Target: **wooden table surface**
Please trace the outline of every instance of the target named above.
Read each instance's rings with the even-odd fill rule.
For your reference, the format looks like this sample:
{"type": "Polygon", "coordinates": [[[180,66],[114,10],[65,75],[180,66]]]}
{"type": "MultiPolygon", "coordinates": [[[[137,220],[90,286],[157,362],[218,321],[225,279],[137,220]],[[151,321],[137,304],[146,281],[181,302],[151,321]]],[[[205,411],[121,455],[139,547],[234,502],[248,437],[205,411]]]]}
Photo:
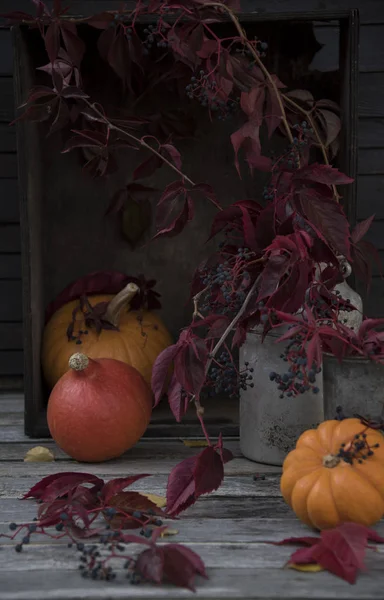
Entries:
{"type": "MultiPolygon", "coordinates": [[[[209,580],[197,579],[197,594],[171,586],[156,586],[148,584],[133,586],[121,577],[111,582],[98,582],[82,578],[78,570],[78,553],[61,540],[34,540],[17,555],[13,543],[0,538],[0,600],[75,600],[139,598],[146,599],[200,598],[315,599],[384,599],[384,549],[369,554],[366,563],[369,571],[360,574],[356,585],[351,585],[326,572],[310,574],[283,568],[294,547],[266,545],[263,540],[280,540],[290,536],[311,535],[310,531],[298,521],[282,499],[279,490],[280,469],[256,464],[241,457],[237,441],[231,440],[224,444],[233,451],[236,458],[225,466],[226,478],[220,489],[199,501],[185,512],[177,524],[178,534],[170,539],[187,545],[198,553],[206,564],[209,580]],[[265,473],[265,480],[254,480],[255,473],[265,473]]],[[[7,532],[10,521],[29,522],[36,515],[36,504],[32,501],[19,501],[20,496],[45,475],[60,471],[89,471],[106,479],[147,472],[154,475],[136,483],[132,489],[164,495],[167,477],[172,466],[199,449],[187,448],[180,439],[143,441],[120,459],[101,464],[85,465],[71,460],[49,440],[31,440],[23,435],[23,413],[22,398],[15,396],[0,397],[0,532],[7,532]],[[53,463],[25,463],[23,459],[28,449],[42,444],[52,450],[56,459],[53,463]]],[[[380,523],[377,529],[384,536],[384,524],[380,523]]]]}

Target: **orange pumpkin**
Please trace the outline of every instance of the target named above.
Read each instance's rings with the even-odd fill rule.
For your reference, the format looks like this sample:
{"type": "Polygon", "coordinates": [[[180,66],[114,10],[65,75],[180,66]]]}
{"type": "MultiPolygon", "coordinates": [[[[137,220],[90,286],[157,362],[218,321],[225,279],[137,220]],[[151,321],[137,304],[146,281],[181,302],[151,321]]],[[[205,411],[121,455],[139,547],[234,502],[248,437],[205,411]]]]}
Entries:
{"type": "Polygon", "coordinates": [[[69,358],[69,369],[57,383],[53,389],[48,401],[47,418],[50,433],[60,448],[76,460],[87,462],[99,462],[117,457],[133,446],[142,436],[150,421],[152,406],[152,395],[150,389],[136,369],[120,361],[109,359],[92,360],[82,353],[76,353],[69,358]]]}
{"type": "Polygon", "coordinates": [[[88,298],[89,304],[93,307],[100,303],[109,303],[106,312],[103,316],[104,323],[110,323],[119,329],[102,329],[98,334],[95,328],[86,326],[84,313],[79,310],[75,316],[73,339],[68,340],[67,329],[73,318],[73,311],[79,307],[79,301],[75,300],[65,304],[51,317],[45,328],[43,336],[41,361],[45,380],[51,389],[68,369],[68,360],[73,353],[80,351],[91,358],[110,358],[119,360],[137,369],[150,387],[152,368],[158,355],[172,343],[172,338],[159,316],[149,311],[129,311],[129,303],[137,292],[139,288],[135,283],[130,283],[115,296],[109,295],[95,295],[88,298]]]}
{"type": "Polygon", "coordinates": [[[282,495],[300,520],[308,525],[320,530],[334,527],[343,522],[355,522],[369,526],[381,519],[384,514],[384,438],[380,432],[364,425],[359,419],[352,418],[340,421],[334,420],[325,421],[316,429],[308,430],[301,435],[296,444],[296,448],[287,455],[283,464],[283,473],[280,485],[282,495]]]}

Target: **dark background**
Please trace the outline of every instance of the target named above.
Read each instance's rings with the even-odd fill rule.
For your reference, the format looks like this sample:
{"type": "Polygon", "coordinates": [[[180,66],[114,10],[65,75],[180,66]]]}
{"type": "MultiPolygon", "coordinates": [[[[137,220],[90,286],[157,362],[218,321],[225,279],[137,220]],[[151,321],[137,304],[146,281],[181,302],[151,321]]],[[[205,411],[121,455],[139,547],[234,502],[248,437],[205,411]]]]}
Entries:
{"type": "MultiPolygon", "coordinates": [[[[245,11],[271,12],[334,11],[340,9],[359,8],[361,22],[359,67],[359,146],[357,219],[363,219],[375,213],[376,217],[368,238],[384,253],[384,0],[267,0],[249,0],[243,3],[245,11]]],[[[3,25],[0,29],[0,387],[20,387],[22,383],[23,362],[20,239],[17,181],[16,129],[8,126],[14,115],[13,88],[13,64],[11,31],[3,25]]],[[[334,53],[327,53],[326,48],[332,48],[337,42],[337,28],[330,26],[316,28],[316,38],[327,47],[316,56],[316,68],[330,70],[338,67],[332,64],[334,53]]],[[[381,281],[376,269],[369,296],[365,301],[365,312],[371,316],[384,316],[384,281],[381,281]]],[[[101,0],[73,0],[69,3],[73,13],[87,15],[106,9],[117,9],[121,2],[101,0]]],[[[31,11],[29,0],[0,0],[0,13],[15,10],[31,11]]]]}

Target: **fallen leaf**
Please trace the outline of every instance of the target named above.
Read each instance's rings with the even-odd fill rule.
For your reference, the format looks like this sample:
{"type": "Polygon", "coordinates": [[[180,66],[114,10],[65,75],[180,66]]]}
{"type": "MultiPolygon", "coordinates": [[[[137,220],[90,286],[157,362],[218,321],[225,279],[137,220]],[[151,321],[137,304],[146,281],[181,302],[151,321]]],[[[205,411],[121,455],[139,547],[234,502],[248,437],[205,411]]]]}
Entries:
{"type": "Polygon", "coordinates": [[[29,449],[24,458],[24,462],[50,462],[56,460],[53,454],[48,448],[41,446],[36,446],[36,447],[29,449]]]}
{"type": "Polygon", "coordinates": [[[170,528],[166,528],[161,534],[161,537],[166,537],[176,535],[179,533],[179,530],[170,528]]]}
{"type": "Polygon", "coordinates": [[[194,440],[184,439],[186,440],[182,440],[182,441],[185,446],[193,448],[194,447],[206,447],[208,446],[208,442],[205,440],[194,440]]]}
{"type": "Polygon", "coordinates": [[[140,493],[143,497],[144,496],[154,503],[158,508],[162,508],[166,506],[166,498],[163,496],[158,495],[154,494],[140,493]]]}
{"type": "Polygon", "coordinates": [[[320,565],[315,563],[309,564],[304,564],[288,563],[287,567],[290,568],[303,572],[313,572],[311,573],[323,571],[325,569],[320,565]]]}

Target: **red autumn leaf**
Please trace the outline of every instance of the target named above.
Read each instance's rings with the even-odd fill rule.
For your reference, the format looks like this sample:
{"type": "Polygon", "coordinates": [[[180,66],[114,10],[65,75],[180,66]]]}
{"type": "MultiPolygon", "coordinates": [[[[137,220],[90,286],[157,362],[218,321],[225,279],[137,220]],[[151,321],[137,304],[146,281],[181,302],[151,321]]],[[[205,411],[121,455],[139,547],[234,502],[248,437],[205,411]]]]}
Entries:
{"type": "Polygon", "coordinates": [[[104,485],[101,491],[101,498],[106,505],[112,497],[122,491],[136,481],[145,477],[150,476],[147,474],[139,474],[141,475],[129,476],[121,478],[117,478],[113,479],[106,483],[104,485]]]}
{"type": "MultiPolygon", "coordinates": [[[[321,537],[309,547],[298,550],[291,555],[290,560],[291,563],[300,564],[309,564],[313,563],[321,565],[325,569],[342,578],[352,584],[355,583],[358,571],[365,568],[364,561],[365,554],[368,544],[368,540],[383,543],[384,539],[374,531],[369,529],[365,525],[347,522],[333,529],[327,530],[321,532],[321,537]]],[[[300,541],[307,538],[298,538],[298,543],[303,543],[300,541]]]]}
{"type": "Polygon", "coordinates": [[[302,537],[297,537],[287,538],[281,541],[277,542],[267,542],[276,545],[283,545],[298,544],[302,544],[306,546],[311,546],[315,544],[319,543],[320,539],[319,537],[308,536],[304,536],[302,537]]]}
{"type": "Polygon", "coordinates": [[[156,155],[152,155],[142,163],[134,170],[133,175],[133,181],[140,179],[146,178],[151,176],[155,171],[163,165],[163,161],[158,157],[156,155]]]}
{"type": "Polygon", "coordinates": [[[58,55],[60,47],[60,29],[58,23],[53,20],[49,25],[47,29],[44,37],[45,45],[48,56],[51,63],[54,63],[58,55]]]}
{"type": "Polygon", "coordinates": [[[62,20],[60,28],[62,37],[68,54],[74,64],[79,68],[85,51],[85,44],[83,40],[79,37],[77,33],[77,29],[75,24],[67,21],[62,20]]]}
{"type": "Polygon", "coordinates": [[[28,492],[24,494],[23,499],[32,498],[41,499],[46,489],[51,483],[60,478],[64,476],[68,476],[72,475],[72,472],[61,472],[63,473],[58,473],[46,476],[33,486],[28,492]]]}
{"type": "Polygon", "coordinates": [[[217,199],[216,195],[212,187],[213,186],[211,186],[207,184],[202,183],[198,184],[195,184],[192,189],[192,191],[196,191],[200,192],[208,199],[218,208],[221,210],[221,206],[217,199]]]}
{"type": "Polygon", "coordinates": [[[170,346],[161,352],[154,364],[152,371],[152,378],[151,385],[155,400],[154,406],[157,406],[162,397],[162,396],[165,391],[165,386],[167,378],[169,374],[172,363],[178,351],[178,347],[176,344],[170,346]]]}
{"type": "Polygon", "coordinates": [[[158,584],[166,581],[180,587],[185,587],[194,591],[194,586],[193,586],[195,575],[200,575],[207,578],[204,564],[198,555],[191,549],[179,544],[167,544],[161,547],[153,546],[143,551],[139,556],[136,562],[136,570],[147,580],[158,584]]]}
{"type": "Polygon", "coordinates": [[[311,367],[314,362],[318,366],[320,366],[322,361],[322,355],[321,340],[318,333],[315,332],[306,349],[308,365],[311,367]]]}
{"type": "Polygon", "coordinates": [[[168,477],[166,497],[167,499],[167,504],[166,509],[168,514],[175,516],[196,502],[195,493],[194,470],[196,465],[198,456],[191,456],[181,462],[174,467],[168,477]]]}
{"type": "Polygon", "coordinates": [[[294,175],[294,180],[300,180],[328,185],[329,186],[334,185],[351,184],[354,180],[338,170],[339,169],[334,168],[329,165],[322,165],[318,163],[312,163],[312,164],[297,170],[294,175]]]}
{"type": "Polygon", "coordinates": [[[181,422],[182,418],[187,411],[189,403],[189,399],[188,395],[184,392],[180,383],[179,383],[176,378],[174,374],[173,376],[167,392],[168,397],[168,401],[173,414],[177,422],[181,422]]]}
{"type": "MultiPolygon", "coordinates": [[[[282,111],[276,94],[272,86],[269,84],[267,88],[266,99],[266,107],[264,117],[267,124],[269,139],[272,135],[281,123],[282,115],[282,111]]],[[[285,87],[278,79],[275,75],[271,75],[274,81],[278,88],[283,88],[285,87]]]]}
{"type": "Polygon", "coordinates": [[[175,373],[177,379],[185,391],[198,396],[205,381],[205,369],[208,356],[208,350],[205,341],[195,336],[190,336],[179,345],[179,350],[174,359],[175,373]]]}
{"type": "Polygon", "coordinates": [[[258,301],[265,299],[273,294],[279,286],[280,282],[287,272],[290,265],[290,261],[286,254],[276,255],[270,256],[263,270],[261,277],[260,292],[259,290],[258,301]]]}
{"type": "Polygon", "coordinates": [[[341,206],[335,200],[319,194],[316,190],[303,188],[299,191],[297,203],[299,211],[302,211],[312,227],[315,228],[320,238],[327,242],[330,246],[348,259],[350,256],[350,235],[348,222],[341,206]]]}
{"type": "Polygon", "coordinates": [[[159,584],[163,581],[164,555],[163,548],[154,546],[151,547],[141,552],[136,561],[136,569],[145,580],[159,584]]]}
{"type": "MultiPolygon", "coordinates": [[[[170,222],[159,230],[156,234],[153,239],[164,236],[172,237],[179,234],[184,228],[189,221],[193,219],[193,205],[189,196],[185,200],[181,211],[171,218],[169,212],[167,215],[170,220],[170,222]]],[[[167,208],[171,210],[175,207],[171,206],[167,208]]],[[[162,217],[164,217],[164,213],[162,213],[162,217]]]]}
{"type": "Polygon", "coordinates": [[[140,493],[135,491],[123,491],[114,495],[109,501],[108,506],[116,509],[117,514],[110,518],[106,512],[104,515],[113,529],[121,527],[128,529],[133,529],[142,526],[142,519],[128,518],[124,515],[131,515],[136,511],[148,514],[148,511],[160,516],[164,516],[164,512],[152,500],[140,493]]]}
{"type": "Polygon", "coordinates": [[[93,490],[99,490],[104,486],[104,481],[98,477],[94,475],[86,473],[81,473],[73,472],[75,473],[65,474],[57,478],[47,485],[40,498],[45,502],[50,502],[71,492],[81,484],[85,483],[89,483],[93,484],[93,490]]]}
{"type": "Polygon", "coordinates": [[[137,279],[126,274],[115,271],[97,271],[89,274],[76,280],[67,286],[47,307],[45,317],[47,323],[52,315],[60,309],[63,305],[84,295],[111,294],[117,294],[126,285],[131,281],[137,283],[137,279]]]}
{"type": "Polygon", "coordinates": [[[353,231],[351,235],[351,239],[354,244],[356,244],[361,241],[368,231],[373,221],[374,221],[375,215],[372,215],[372,216],[365,220],[357,224],[353,231]]]}
{"type": "Polygon", "coordinates": [[[221,315],[211,315],[216,318],[214,318],[206,336],[206,339],[218,338],[221,337],[227,328],[230,322],[229,317],[221,315]]]}
{"type": "Polygon", "coordinates": [[[235,154],[235,165],[239,175],[241,178],[240,166],[238,154],[241,148],[245,146],[246,152],[246,156],[249,152],[253,156],[257,156],[261,154],[261,145],[259,136],[261,123],[258,121],[253,121],[251,120],[247,122],[238,130],[231,135],[231,141],[235,154]]]}
{"type": "Polygon", "coordinates": [[[166,580],[177,586],[187,588],[195,592],[194,583],[194,579],[197,574],[206,578],[207,576],[204,564],[200,557],[192,550],[188,547],[178,544],[168,544],[163,547],[164,563],[164,567],[163,571],[166,580]]]}
{"type": "Polygon", "coordinates": [[[203,494],[209,493],[217,489],[221,484],[224,477],[224,469],[222,460],[220,456],[212,446],[208,446],[198,457],[194,471],[195,489],[195,496],[198,497],[203,494]]]}
{"type": "Polygon", "coordinates": [[[164,152],[169,155],[174,165],[180,170],[182,167],[182,162],[180,153],[173,145],[169,144],[163,144],[161,147],[162,154],[164,154],[164,152]]]}

